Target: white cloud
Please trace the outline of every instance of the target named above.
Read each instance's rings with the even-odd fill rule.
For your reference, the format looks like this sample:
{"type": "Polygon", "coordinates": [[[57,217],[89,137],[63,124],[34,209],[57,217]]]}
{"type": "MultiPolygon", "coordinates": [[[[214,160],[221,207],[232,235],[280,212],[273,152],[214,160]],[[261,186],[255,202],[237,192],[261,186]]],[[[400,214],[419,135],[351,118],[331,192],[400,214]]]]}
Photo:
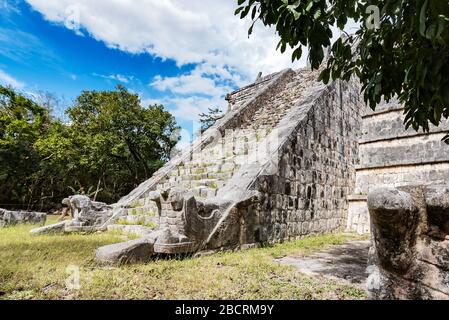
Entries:
{"type": "Polygon", "coordinates": [[[207,112],[208,108],[218,107],[224,109],[226,105],[226,101],[220,97],[206,98],[198,96],[191,96],[189,97],[181,97],[169,98],[165,100],[166,105],[175,105],[175,108],[170,111],[177,117],[193,121],[198,121],[200,113],[207,112]]]}
{"type": "MultiPolygon", "coordinates": [[[[160,58],[174,60],[178,66],[194,64],[194,69],[174,77],[157,76],[150,82],[150,86],[166,95],[160,102],[169,107],[174,114],[183,120],[197,120],[199,114],[214,106],[225,107],[224,95],[233,89],[252,82],[260,71],[265,75],[288,67],[295,68],[305,65],[306,54],[299,63],[291,64],[291,49],[283,54],[275,50],[279,39],[274,30],[265,27],[261,24],[256,24],[253,34],[248,38],[247,31],[251,23],[248,19],[242,20],[233,14],[237,6],[236,1],[230,0],[113,0],[26,0],[30,5],[48,20],[64,26],[79,25],[82,33],[104,42],[107,46],[134,54],[147,53],[160,58]]],[[[118,75],[107,75],[103,78],[127,83],[131,79],[118,75]]]]}
{"type": "Polygon", "coordinates": [[[78,24],[93,37],[103,42],[110,47],[133,53],[147,52],[164,59],[173,59],[180,65],[207,62],[220,67],[230,66],[245,77],[251,79],[260,71],[267,74],[292,65],[289,53],[282,55],[274,50],[278,40],[273,31],[257,24],[254,34],[248,40],[247,33],[249,21],[244,21],[233,15],[237,2],[226,0],[118,0],[114,1],[106,0],[60,0],[56,1],[40,0],[26,0],[34,9],[42,13],[47,20],[63,24],[69,19],[73,20],[73,11],[76,7],[78,24]]]}
{"type": "Polygon", "coordinates": [[[7,86],[11,86],[15,88],[19,89],[24,87],[24,83],[19,81],[13,77],[2,70],[0,68],[0,83],[7,86]]]}
{"type": "Polygon", "coordinates": [[[214,97],[207,97],[195,95],[190,96],[178,96],[166,97],[159,99],[141,99],[142,105],[147,106],[155,104],[160,104],[171,107],[170,111],[174,116],[185,120],[194,122],[198,122],[200,113],[207,112],[209,107],[210,108],[218,107],[225,111],[227,104],[225,100],[218,96],[214,97]]]}
{"type": "Polygon", "coordinates": [[[181,95],[198,94],[215,97],[219,97],[233,90],[230,85],[236,85],[237,78],[235,81],[229,71],[227,75],[223,76],[226,71],[224,68],[218,71],[211,68],[206,70],[203,65],[198,66],[200,67],[195,68],[192,72],[175,77],[168,77],[156,76],[150,85],[155,88],[161,91],[169,91],[173,93],[181,95]]]}
{"type": "MultiPolygon", "coordinates": [[[[272,29],[256,24],[252,35],[248,38],[247,31],[251,23],[248,19],[242,20],[233,14],[237,6],[236,0],[94,0],[26,0],[35,10],[40,12],[46,19],[66,27],[81,35],[89,35],[110,47],[134,54],[147,53],[160,58],[174,60],[178,66],[194,64],[194,69],[173,77],[158,75],[148,84],[153,88],[162,92],[166,96],[160,100],[142,99],[144,104],[161,103],[169,107],[175,116],[185,121],[197,121],[199,113],[206,112],[209,107],[226,107],[223,96],[233,88],[243,86],[253,81],[260,71],[265,75],[288,67],[295,68],[305,65],[307,50],[299,62],[291,63],[291,48],[282,55],[276,48],[279,38],[272,29]]],[[[132,79],[124,75],[96,75],[111,80],[127,83],[132,79]]]]}
{"type": "Polygon", "coordinates": [[[160,104],[171,107],[170,111],[176,118],[184,120],[183,121],[184,126],[181,131],[181,138],[176,147],[181,150],[188,146],[194,139],[196,133],[200,130],[201,124],[199,121],[199,114],[209,111],[207,109],[216,107],[226,110],[227,102],[221,97],[207,97],[194,95],[186,97],[181,97],[177,96],[173,97],[166,97],[159,99],[145,99],[141,97],[142,106],[147,106],[155,104],[160,104]]]}
{"type": "Polygon", "coordinates": [[[158,99],[146,98],[142,97],[145,96],[141,93],[140,92],[139,97],[140,97],[142,106],[146,107],[157,104],[163,104],[163,102],[162,101],[158,99]]]}
{"type": "Polygon", "coordinates": [[[109,80],[125,83],[128,83],[134,79],[134,77],[133,76],[129,76],[118,74],[103,75],[95,73],[93,73],[94,76],[103,78],[109,80]]]}

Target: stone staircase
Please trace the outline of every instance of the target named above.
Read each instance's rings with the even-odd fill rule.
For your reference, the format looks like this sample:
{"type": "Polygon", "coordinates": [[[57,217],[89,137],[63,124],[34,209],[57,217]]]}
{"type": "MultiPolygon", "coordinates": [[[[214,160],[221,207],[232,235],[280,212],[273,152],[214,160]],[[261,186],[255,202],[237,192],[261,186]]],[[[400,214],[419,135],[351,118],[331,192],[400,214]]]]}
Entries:
{"type": "MultiPolygon", "coordinates": [[[[212,142],[197,152],[191,152],[189,156],[178,163],[153,186],[152,190],[166,190],[174,187],[191,190],[195,197],[200,200],[210,199],[216,197],[218,193],[242,166],[254,160],[249,158],[251,154],[256,154],[261,142],[269,135],[286,113],[294,104],[294,100],[281,89],[277,94],[272,95],[264,103],[268,108],[258,108],[234,128],[226,129],[214,138],[212,142]]],[[[148,234],[157,229],[159,222],[157,216],[158,209],[154,202],[148,199],[148,192],[130,202],[113,224],[107,226],[108,230],[139,236],[148,234]]],[[[236,111],[246,105],[255,95],[267,88],[267,84],[282,73],[276,73],[264,78],[260,82],[241,89],[232,94],[232,109],[236,111]]],[[[301,74],[295,74],[293,83],[289,81],[282,89],[301,81],[301,74]]]]}
{"type": "Polygon", "coordinates": [[[144,198],[137,200],[131,207],[124,210],[122,215],[113,220],[115,221],[107,226],[108,231],[116,232],[133,236],[144,236],[154,231],[159,225],[158,210],[154,203],[144,198]]]}

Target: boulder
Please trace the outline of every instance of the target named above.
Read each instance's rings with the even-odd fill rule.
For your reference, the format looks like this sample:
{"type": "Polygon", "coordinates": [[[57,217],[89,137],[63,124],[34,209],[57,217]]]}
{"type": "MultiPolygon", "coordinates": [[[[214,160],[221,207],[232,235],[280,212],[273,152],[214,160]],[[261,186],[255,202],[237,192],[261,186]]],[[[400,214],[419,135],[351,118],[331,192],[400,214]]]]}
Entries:
{"type": "Polygon", "coordinates": [[[95,261],[100,264],[104,265],[129,264],[148,261],[154,253],[153,246],[157,236],[155,231],[155,234],[138,239],[120,243],[105,246],[101,247],[96,250],[95,261]]]}

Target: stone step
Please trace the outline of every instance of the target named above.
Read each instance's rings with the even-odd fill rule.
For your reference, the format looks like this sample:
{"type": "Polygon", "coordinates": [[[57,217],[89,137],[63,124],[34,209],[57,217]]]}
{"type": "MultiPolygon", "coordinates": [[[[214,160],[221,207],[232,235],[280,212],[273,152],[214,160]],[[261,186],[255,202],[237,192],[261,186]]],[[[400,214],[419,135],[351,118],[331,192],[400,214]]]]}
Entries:
{"type": "Polygon", "coordinates": [[[145,227],[147,226],[135,225],[125,225],[115,224],[113,225],[109,225],[107,229],[110,231],[115,232],[119,232],[123,234],[134,235],[132,236],[142,237],[149,234],[155,230],[155,228],[145,227]]]}
{"type": "Polygon", "coordinates": [[[222,181],[220,181],[216,179],[204,179],[200,180],[192,180],[191,183],[191,187],[194,188],[198,187],[202,187],[202,186],[214,189],[218,189],[219,185],[222,181]]]}
{"type": "Polygon", "coordinates": [[[208,198],[212,198],[216,196],[218,191],[218,189],[209,188],[205,187],[196,187],[191,189],[195,197],[204,199],[208,198]]]}
{"type": "Polygon", "coordinates": [[[207,168],[203,170],[181,170],[172,172],[168,180],[171,182],[177,182],[189,180],[200,180],[209,178],[214,175],[224,173],[234,172],[239,169],[239,165],[245,163],[245,159],[249,159],[250,156],[246,155],[241,155],[233,158],[222,163],[221,165],[207,168]]]}
{"type": "Polygon", "coordinates": [[[127,215],[129,216],[124,216],[120,217],[118,224],[140,225],[146,226],[157,225],[159,222],[159,217],[157,216],[136,215],[127,215]]]}
{"type": "MultiPolygon", "coordinates": [[[[249,163],[251,155],[256,151],[261,140],[271,133],[271,127],[268,125],[262,129],[256,130],[249,128],[238,131],[231,130],[226,132],[226,135],[213,145],[204,149],[200,154],[195,154],[190,160],[182,162],[178,167],[171,171],[156,187],[157,190],[165,190],[171,187],[176,187],[188,190],[192,190],[196,197],[204,198],[208,198],[216,196],[218,190],[226,185],[226,182],[239,170],[241,166],[249,163]]],[[[268,116],[266,122],[270,122],[268,116]]],[[[141,207],[144,204],[140,203],[141,207]]]]}
{"type": "Polygon", "coordinates": [[[132,205],[132,207],[127,209],[127,215],[132,216],[157,216],[157,211],[158,211],[157,207],[155,203],[151,203],[151,201],[147,200],[146,200],[148,203],[149,201],[148,205],[141,206],[142,201],[145,201],[145,199],[146,198],[142,198],[135,201],[132,205]]]}

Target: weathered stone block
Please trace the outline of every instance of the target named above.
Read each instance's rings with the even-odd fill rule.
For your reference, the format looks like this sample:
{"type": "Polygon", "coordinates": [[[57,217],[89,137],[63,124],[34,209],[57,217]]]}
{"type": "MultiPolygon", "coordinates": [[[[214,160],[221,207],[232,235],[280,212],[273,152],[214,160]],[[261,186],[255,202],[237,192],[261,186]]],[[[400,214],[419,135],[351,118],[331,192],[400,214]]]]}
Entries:
{"type": "Polygon", "coordinates": [[[45,224],[47,217],[45,213],[36,212],[20,211],[11,211],[3,209],[0,209],[0,227],[8,226],[12,225],[28,223],[31,224],[45,224]]]}
{"type": "Polygon", "coordinates": [[[122,243],[121,243],[104,246],[96,250],[95,261],[100,264],[112,265],[115,264],[127,264],[141,262],[145,262],[150,259],[154,252],[153,248],[155,239],[151,237],[146,237],[122,243]]]}
{"type": "Polygon", "coordinates": [[[446,227],[449,216],[448,185],[442,186],[405,186],[397,189],[391,188],[385,188],[372,191],[368,196],[368,205],[371,218],[373,241],[373,247],[370,251],[371,275],[368,282],[371,298],[379,299],[449,299],[449,274],[448,263],[449,231],[446,227]]]}

